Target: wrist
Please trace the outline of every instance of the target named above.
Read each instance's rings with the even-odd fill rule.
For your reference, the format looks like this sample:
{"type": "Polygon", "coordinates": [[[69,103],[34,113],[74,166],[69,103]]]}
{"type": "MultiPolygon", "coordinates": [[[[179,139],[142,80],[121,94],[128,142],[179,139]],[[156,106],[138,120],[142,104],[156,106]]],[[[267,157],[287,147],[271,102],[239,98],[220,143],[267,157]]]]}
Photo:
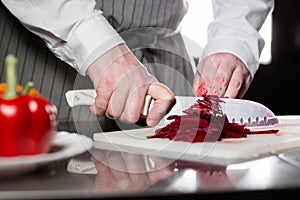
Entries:
{"type": "Polygon", "coordinates": [[[94,84],[95,87],[97,83],[97,82],[104,72],[106,68],[118,59],[131,51],[130,50],[125,44],[121,44],[114,47],[108,51],[100,57],[95,60],[91,65],[89,65],[86,72],[89,77],[94,84]]]}

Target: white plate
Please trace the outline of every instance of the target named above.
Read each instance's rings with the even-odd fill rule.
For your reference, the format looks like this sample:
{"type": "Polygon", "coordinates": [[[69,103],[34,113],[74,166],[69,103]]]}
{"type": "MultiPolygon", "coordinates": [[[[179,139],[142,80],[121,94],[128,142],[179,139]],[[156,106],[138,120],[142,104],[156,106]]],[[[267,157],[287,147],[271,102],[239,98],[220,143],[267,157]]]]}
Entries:
{"type": "Polygon", "coordinates": [[[36,155],[25,156],[7,157],[0,157],[0,178],[14,176],[19,175],[32,170],[36,168],[41,165],[55,161],[67,158],[83,153],[88,150],[92,148],[93,144],[92,139],[80,134],[62,131],[56,133],[53,139],[53,142],[51,150],[49,153],[36,155]]]}

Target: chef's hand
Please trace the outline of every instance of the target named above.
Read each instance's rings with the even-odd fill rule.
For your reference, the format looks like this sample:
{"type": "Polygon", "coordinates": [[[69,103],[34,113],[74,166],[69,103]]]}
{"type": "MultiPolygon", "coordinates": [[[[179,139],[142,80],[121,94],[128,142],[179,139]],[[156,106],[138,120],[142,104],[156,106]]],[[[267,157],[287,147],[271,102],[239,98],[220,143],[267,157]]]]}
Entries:
{"type": "Polygon", "coordinates": [[[174,94],[166,86],[159,82],[153,76],[149,74],[147,70],[130,51],[127,46],[122,44],[115,47],[95,61],[87,70],[87,74],[93,82],[97,95],[95,102],[91,107],[92,114],[101,115],[105,113],[107,117],[113,119],[117,118],[126,123],[134,123],[138,121],[143,107],[145,97],[148,93],[155,101],[154,105],[149,113],[146,120],[147,125],[152,126],[156,125],[164,115],[174,100],[174,94]]]}
{"type": "Polygon", "coordinates": [[[240,98],[244,96],[250,85],[251,81],[251,76],[247,68],[243,62],[237,57],[232,54],[228,53],[217,53],[207,57],[200,62],[197,67],[197,72],[196,72],[194,81],[193,88],[195,95],[200,96],[205,93],[210,94],[218,95],[219,97],[240,98]]]}

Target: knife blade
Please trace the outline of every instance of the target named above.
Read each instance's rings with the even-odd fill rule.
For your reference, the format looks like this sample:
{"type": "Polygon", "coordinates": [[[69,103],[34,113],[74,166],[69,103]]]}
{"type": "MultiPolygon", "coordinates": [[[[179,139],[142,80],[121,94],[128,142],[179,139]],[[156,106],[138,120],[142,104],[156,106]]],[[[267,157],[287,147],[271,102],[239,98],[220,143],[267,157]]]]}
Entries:
{"type": "MultiPolygon", "coordinates": [[[[227,115],[228,120],[233,123],[243,124],[248,127],[254,127],[269,126],[274,125],[280,123],[275,115],[269,108],[262,104],[254,101],[242,99],[220,98],[225,102],[220,104],[223,113],[227,115]]],[[[80,90],[70,90],[65,93],[68,105],[72,108],[73,107],[83,105],[93,105],[96,95],[96,91],[93,89],[82,89],[80,90]]],[[[196,103],[197,99],[202,97],[184,96],[175,96],[176,103],[174,105],[161,121],[160,121],[158,126],[164,124],[168,116],[176,114],[181,114],[183,110],[189,108],[192,104],[196,103]]],[[[153,103],[153,99],[149,98],[150,97],[146,95],[144,108],[142,111],[142,115],[146,116],[153,103]]]]}

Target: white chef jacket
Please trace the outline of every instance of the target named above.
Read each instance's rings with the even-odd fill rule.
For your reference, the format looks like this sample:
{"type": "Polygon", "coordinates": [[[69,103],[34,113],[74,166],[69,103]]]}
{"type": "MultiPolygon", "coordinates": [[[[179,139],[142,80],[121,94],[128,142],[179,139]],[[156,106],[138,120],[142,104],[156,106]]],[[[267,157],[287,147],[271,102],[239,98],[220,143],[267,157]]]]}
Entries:
{"type": "MultiPolygon", "coordinates": [[[[86,71],[89,65],[106,52],[115,46],[125,42],[104,16],[102,11],[96,5],[96,0],[23,0],[1,0],[6,7],[20,20],[27,29],[41,37],[52,52],[59,58],[73,67],[82,75],[86,75],[86,71]]],[[[208,26],[208,42],[203,51],[202,58],[217,52],[226,52],[234,54],[242,60],[246,65],[253,77],[259,65],[259,57],[264,45],[263,39],[258,32],[268,14],[272,9],[274,4],[273,0],[212,0],[214,11],[214,21],[208,26]]],[[[189,5],[183,0],[182,0],[183,7],[189,5]]],[[[196,27],[197,19],[194,23],[196,27]]]]}

